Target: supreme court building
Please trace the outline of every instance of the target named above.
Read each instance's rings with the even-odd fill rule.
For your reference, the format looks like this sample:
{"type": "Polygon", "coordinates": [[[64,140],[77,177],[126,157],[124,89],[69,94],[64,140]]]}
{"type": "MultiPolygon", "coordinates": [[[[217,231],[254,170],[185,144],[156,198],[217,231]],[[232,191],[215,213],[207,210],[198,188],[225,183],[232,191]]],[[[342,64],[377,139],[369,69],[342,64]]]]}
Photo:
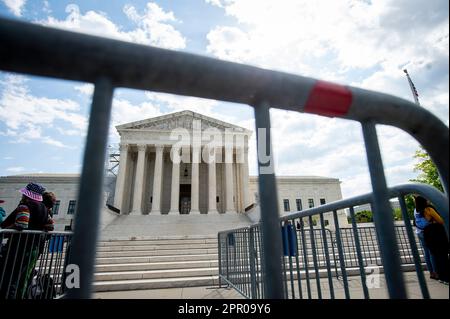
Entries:
{"type": "MultiPolygon", "coordinates": [[[[258,177],[249,177],[248,154],[248,142],[253,132],[244,128],[190,111],[184,111],[121,125],[116,127],[120,135],[120,162],[115,189],[114,206],[124,214],[196,214],[243,213],[251,209],[258,202],[258,177]],[[173,156],[181,156],[181,162],[171,160],[173,156]]],[[[301,210],[341,199],[340,180],[333,178],[310,176],[280,176],[277,180],[280,214],[301,210]]]]}
{"type": "MultiPolygon", "coordinates": [[[[125,216],[196,215],[202,214],[228,216],[245,213],[254,223],[259,220],[258,176],[249,176],[248,155],[248,142],[253,132],[244,128],[190,111],[180,112],[120,125],[116,127],[120,137],[120,158],[117,176],[106,175],[103,214],[109,220],[112,206],[120,211],[120,216],[125,216]]],[[[58,200],[54,213],[57,224],[68,225],[73,217],[77,203],[77,197],[79,174],[70,174],[29,173],[9,176],[0,176],[0,198],[6,201],[3,205],[8,214],[15,208],[21,197],[19,190],[30,181],[41,183],[49,190],[55,192],[58,200]]],[[[342,199],[340,181],[336,178],[313,176],[276,176],[279,211],[280,215],[291,213],[342,199]]],[[[347,224],[345,212],[341,212],[339,216],[341,225],[347,224]]],[[[332,223],[333,218],[324,217],[332,223]]]]}
{"type": "Polygon", "coordinates": [[[252,203],[249,194],[248,141],[252,131],[190,111],[184,111],[176,113],[116,126],[120,136],[120,160],[113,205],[125,214],[201,214],[243,212],[252,203]]]}

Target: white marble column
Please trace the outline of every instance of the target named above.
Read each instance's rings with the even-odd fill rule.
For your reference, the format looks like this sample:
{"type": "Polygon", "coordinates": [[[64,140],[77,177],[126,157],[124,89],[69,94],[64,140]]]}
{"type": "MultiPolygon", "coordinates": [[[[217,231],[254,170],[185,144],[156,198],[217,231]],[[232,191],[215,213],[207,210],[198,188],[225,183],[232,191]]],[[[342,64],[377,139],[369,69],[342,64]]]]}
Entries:
{"type": "Polygon", "coordinates": [[[200,148],[195,147],[192,149],[191,178],[191,209],[190,214],[200,214],[199,207],[199,171],[200,157],[201,159],[200,152],[200,148]]]}
{"type": "Polygon", "coordinates": [[[154,168],[153,192],[152,199],[152,207],[151,214],[160,214],[161,212],[162,185],[163,161],[163,150],[165,148],[161,145],[156,145],[155,163],[154,168]]]}
{"type": "Polygon", "coordinates": [[[115,187],[114,206],[120,210],[121,214],[124,214],[123,206],[125,193],[125,181],[127,169],[128,161],[128,144],[120,144],[120,156],[119,169],[115,187]]]}
{"type": "Polygon", "coordinates": [[[142,206],[144,191],[144,176],[146,157],[146,150],[147,146],[145,144],[137,145],[138,150],[138,154],[136,168],[135,180],[134,187],[133,202],[131,214],[140,215],[142,214],[142,206]]]}
{"type": "Polygon", "coordinates": [[[208,204],[208,214],[211,213],[218,213],[217,208],[216,198],[217,194],[216,187],[216,155],[215,148],[212,148],[208,149],[209,158],[208,169],[208,187],[209,191],[208,204]]]}
{"type": "Polygon", "coordinates": [[[225,212],[235,212],[234,202],[233,200],[234,196],[233,177],[233,148],[231,147],[225,147],[225,179],[226,201],[225,212]]]}
{"type": "Polygon", "coordinates": [[[180,149],[176,150],[174,150],[173,158],[172,173],[171,194],[171,198],[170,209],[169,213],[179,213],[179,204],[180,172],[180,161],[178,157],[177,159],[177,155],[180,156],[180,149]]]}
{"type": "Polygon", "coordinates": [[[248,148],[244,148],[243,153],[243,157],[244,155],[243,163],[239,166],[241,166],[242,189],[243,197],[243,201],[244,205],[243,209],[245,212],[245,208],[250,205],[249,188],[249,178],[248,157],[248,148]]]}

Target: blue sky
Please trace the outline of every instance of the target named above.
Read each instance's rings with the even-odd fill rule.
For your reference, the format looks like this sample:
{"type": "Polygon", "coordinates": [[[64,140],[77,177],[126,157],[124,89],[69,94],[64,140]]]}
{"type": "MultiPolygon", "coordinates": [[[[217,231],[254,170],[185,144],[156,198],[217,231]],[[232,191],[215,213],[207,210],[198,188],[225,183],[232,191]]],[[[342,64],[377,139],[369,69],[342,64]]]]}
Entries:
{"type": "MultiPolygon", "coordinates": [[[[411,100],[412,96],[402,69],[407,68],[418,90],[421,104],[448,124],[448,37],[448,0],[381,0],[377,1],[341,0],[332,1],[264,0],[90,1],[0,0],[0,16],[60,28],[193,53],[284,71],[393,94],[411,100]]],[[[34,172],[75,173],[80,171],[80,167],[92,90],[89,84],[40,78],[0,72],[0,176],[34,172]]],[[[345,197],[369,191],[370,185],[360,126],[352,122],[272,109],[276,171],[280,175],[315,175],[335,177],[341,179],[343,193],[345,197]]],[[[117,88],[114,97],[110,144],[119,142],[114,125],[173,112],[188,109],[254,130],[253,112],[249,106],[117,88]]],[[[413,156],[418,144],[406,134],[394,128],[382,126],[378,128],[388,183],[392,185],[405,182],[415,177],[413,156]]],[[[256,174],[256,151],[253,139],[250,151],[250,171],[256,174]]]]}

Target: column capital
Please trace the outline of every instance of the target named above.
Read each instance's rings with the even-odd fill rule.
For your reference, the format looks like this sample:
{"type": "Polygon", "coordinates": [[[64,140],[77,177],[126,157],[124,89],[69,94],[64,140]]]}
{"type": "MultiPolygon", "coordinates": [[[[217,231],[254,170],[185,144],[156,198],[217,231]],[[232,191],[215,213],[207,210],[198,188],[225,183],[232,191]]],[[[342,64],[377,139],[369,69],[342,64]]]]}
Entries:
{"type": "Polygon", "coordinates": [[[137,145],[138,151],[139,151],[141,152],[146,150],[147,146],[147,144],[139,144],[137,145]]]}
{"type": "Polygon", "coordinates": [[[130,144],[128,143],[120,143],[119,146],[119,150],[122,151],[127,151],[129,147],[130,144]]]}
{"type": "Polygon", "coordinates": [[[247,154],[249,150],[249,147],[247,146],[243,146],[245,147],[237,147],[236,150],[238,153],[243,153],[247,154]]]}
{"type": "Polygon", "coordinates": [[[164,145],[158,144],[153,145],[155,146],[156,153],[157,152],[162,152],[164,149],[164,145]]]}

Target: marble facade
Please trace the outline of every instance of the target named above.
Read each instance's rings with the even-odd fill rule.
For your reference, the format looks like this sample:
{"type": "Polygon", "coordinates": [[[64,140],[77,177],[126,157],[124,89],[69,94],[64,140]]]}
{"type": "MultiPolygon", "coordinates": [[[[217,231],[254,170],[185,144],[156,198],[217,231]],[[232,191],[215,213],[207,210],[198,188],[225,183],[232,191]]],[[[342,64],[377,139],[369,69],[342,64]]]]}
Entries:
{"type": "Polygon", "coordinates": [[[249,195],[248,140],[252,132],[246,129],[189,111],[183,111],[176,113],[122,125],[116,127],[120,135],[120,161],[115,190],[114,206],[124,214],[207,214],[237,212],[244,212],[246,207],[252,203],[249,195]]]}

